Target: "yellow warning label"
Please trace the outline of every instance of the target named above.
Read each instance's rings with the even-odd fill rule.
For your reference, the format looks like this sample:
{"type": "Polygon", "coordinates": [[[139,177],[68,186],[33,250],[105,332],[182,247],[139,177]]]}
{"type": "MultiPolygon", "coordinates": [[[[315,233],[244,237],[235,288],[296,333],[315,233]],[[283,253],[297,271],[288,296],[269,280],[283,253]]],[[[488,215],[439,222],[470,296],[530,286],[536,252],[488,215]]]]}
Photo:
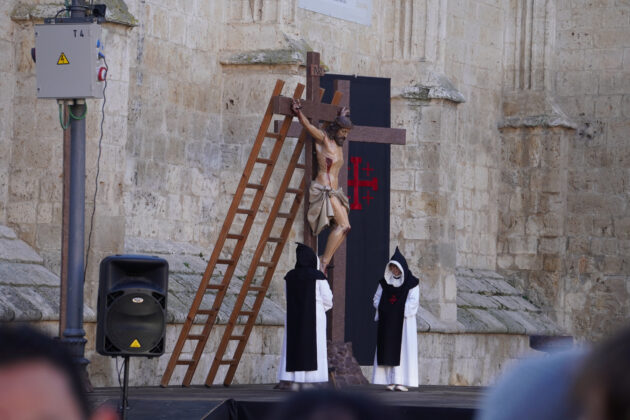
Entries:
{"type": "Polygon", "coordinates": [[[141,346],[138,340],[137,339],[133,339],[135,340],[131,343],[130,348],[140,348],[141,346]]]}
{"type": "Polygon", "coordinates": [[[70,64],[69,61],[66,56],[64,52],[62,52],[58,60],[57,65],[63,65],[70,64]]]}

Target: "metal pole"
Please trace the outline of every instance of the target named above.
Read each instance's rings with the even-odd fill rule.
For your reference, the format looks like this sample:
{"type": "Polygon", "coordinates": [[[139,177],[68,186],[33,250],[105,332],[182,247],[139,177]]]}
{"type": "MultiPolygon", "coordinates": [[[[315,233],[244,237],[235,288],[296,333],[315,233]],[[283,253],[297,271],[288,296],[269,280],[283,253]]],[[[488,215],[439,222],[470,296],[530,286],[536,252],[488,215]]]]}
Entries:
{"type": "MultiPolygon", "coordinates": [[[[68,223],[68,244],[66,298],[66,323],[62,341],[67,344],[76,361],[84,370],[89,362],[84,356],[84,350],[86,341],[83,326],[84,260],[85,191],[85,146],[86,130],[85,119],[71,118],[70,128],[71,132],[70,173],[70,199],[68,223]]],[[[78,99],[70,107],[70,111],[75,117],[84,115],[86,110],[85,100],[78,99]]]]}
{"type": "Polygon", "coordinates": [[[71,11],[71,17],[76,18],[85,17],[85,13],[84,2],[83,0],[72,0],[71,11]]]}
{"type": "Polygon", "coordinates": [[[123,392],[121,404],[120,408],[121,414],[121,420],[127,420],[128,400],[128,390],[129,368],[129,363],[130,359],[129,356],[124,356],[124,371],[123,388],[123,392]]]}
{"type": "MultiPolygon", "coordinates": [[[[70,197],[70,164],[71,140],[70,129],[65,129],[63,135],[63,193],[62,216],[62,236],[60,286],[59,333],[59,337],[63,337],[63,333],[66,327],[67,300],[66,295],[67,290],[68,242],[69,244],[68,232],[70,197]]],[[[63,121],[69,121],[69,105],[64,101],[63,106],[63,121]]]]}
{"type": "MultiPolygon", "coordinates": [[[[70,182],[68,224],[67,283],[66,281],[66,309],[65,326],[62,339],[72,354],[83,375],[86,388],[91,392],[91,387],[86,368],[89,361],[84,357],[86,340],[83,325],[84,262],[85,191],[85,151],[86,127],[84,118],[72,118],[84,116],[86,109],[85,99],[75,99],[73,104],[69,106],[70,117],[70,182]]],[[[71,18],[78,18],[85,17],[84,0],[72,0],[71,13],[71,18]]]]}

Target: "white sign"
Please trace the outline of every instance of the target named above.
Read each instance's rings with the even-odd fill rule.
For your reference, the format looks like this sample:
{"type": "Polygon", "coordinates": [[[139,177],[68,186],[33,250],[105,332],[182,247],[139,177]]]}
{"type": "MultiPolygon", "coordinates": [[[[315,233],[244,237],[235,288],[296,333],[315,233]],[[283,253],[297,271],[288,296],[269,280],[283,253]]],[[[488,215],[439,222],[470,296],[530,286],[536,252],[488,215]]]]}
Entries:
{"type": "Polygon", "coordinates": [[[371,25],[372,9],[372,0],[299,0],[298,7],[337,18],[346,20],[369,26],[371,25]]]}

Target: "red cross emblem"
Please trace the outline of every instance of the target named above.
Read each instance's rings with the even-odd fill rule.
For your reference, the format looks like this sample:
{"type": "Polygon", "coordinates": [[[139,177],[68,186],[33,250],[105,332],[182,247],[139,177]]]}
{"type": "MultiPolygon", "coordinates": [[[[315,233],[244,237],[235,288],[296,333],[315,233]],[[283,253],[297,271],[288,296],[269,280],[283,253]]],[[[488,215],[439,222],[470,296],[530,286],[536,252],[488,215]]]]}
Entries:
{"type": "Polygon", "coordinates": [[[389,300],[390,304],[394,304],[397,300],[397,299],[396,295],[392,295],[389,300]]]}
{"type": "MultiPolygon", "coordinates": [[[[362,158],[354,156],[350,158],[352,166],[353,179],[348,179],[348,187],[353,189],[351,206],[349,207],[353,210],[360,210],[363,208],[360,201],[359,194],[359,187],[371,187],[373,191],[378,191],[378,180],[375,176],[370,180],[359,180],[359,171],[362,158]]],[[[371,199],[375,198],[369,195],[369,189],[366,195],[361,198],[366,199],[368,206],[371,199]]],[[[369,167],[369,163],[362,169],[367,172],[369,177],[369,172],[375,170],[369,167]]]]}

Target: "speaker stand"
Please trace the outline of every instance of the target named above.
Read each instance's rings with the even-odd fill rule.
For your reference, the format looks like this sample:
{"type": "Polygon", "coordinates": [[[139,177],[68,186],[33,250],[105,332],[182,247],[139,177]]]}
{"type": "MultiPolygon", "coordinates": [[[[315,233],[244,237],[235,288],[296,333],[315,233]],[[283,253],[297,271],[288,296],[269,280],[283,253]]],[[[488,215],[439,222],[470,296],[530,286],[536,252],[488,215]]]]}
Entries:
{"type": "Polygon", "coordinates": [[[128,390],[129,368],[129,356],[124,356],[124,372],[123,387],[121,403],[119,410],[121,414],[121,420],[127,420],[127,410],[129,409],[128,402],[128,390]]]}

